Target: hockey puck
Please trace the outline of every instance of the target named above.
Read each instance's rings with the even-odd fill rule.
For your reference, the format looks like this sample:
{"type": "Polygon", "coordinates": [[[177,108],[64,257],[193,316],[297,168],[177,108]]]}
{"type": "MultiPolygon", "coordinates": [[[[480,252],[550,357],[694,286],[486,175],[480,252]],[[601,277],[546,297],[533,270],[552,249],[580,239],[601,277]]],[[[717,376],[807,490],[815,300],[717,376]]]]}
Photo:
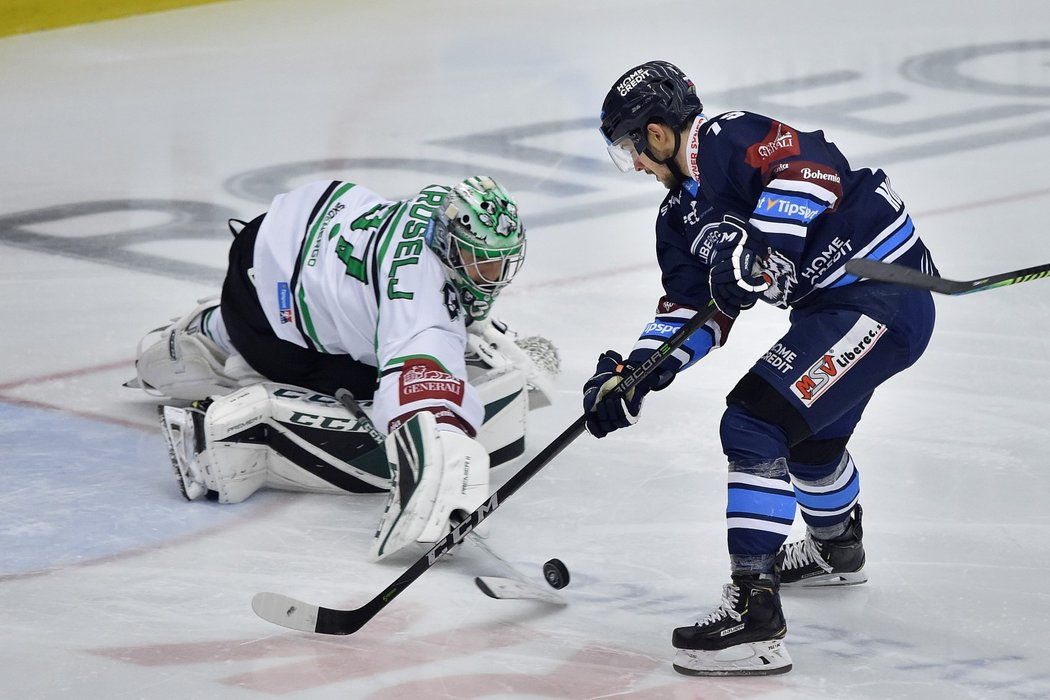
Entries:
{"type": "Polygon", "coordinates": [[[567,586],[570,581],[570,575],[568,569],[561,560],[554,558],[546,562],[543,567],[544,576],[548,584],[555,589],[561,589],[567,586]]]}

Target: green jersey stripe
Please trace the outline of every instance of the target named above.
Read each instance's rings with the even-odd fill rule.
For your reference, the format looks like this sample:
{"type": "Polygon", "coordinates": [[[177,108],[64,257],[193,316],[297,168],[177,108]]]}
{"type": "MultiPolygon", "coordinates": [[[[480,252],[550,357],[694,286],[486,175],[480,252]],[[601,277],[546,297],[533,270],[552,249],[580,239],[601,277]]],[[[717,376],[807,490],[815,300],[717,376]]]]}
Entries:
{"type": "MultiPolygon", "coordinates": [[[[317,210],[317,215],[311,227],[308,223],[309,232],[300,253],[299,266],[306,265],[314,246],[321,244],[317,239],[322,224],[325,220],[325,215],[336,201],[348,191],[354,187],[354,183],[343,183],[343,185],[334,191],[325,204],[317,210]]],[[[313,324],[306,296],[306,291],[300,278],[296,291],[297,305],[306,331],[310,338],[321,352],[327,352],[317,335],[316,330],[313,324]]]]}

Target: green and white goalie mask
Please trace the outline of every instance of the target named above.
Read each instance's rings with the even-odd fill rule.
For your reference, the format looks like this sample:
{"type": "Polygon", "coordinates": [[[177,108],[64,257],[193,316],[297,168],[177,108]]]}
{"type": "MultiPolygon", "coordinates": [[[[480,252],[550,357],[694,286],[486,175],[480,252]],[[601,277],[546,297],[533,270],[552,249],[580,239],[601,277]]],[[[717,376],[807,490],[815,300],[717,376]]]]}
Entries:
{"type": "Polygon", "coordinates": [[[452,188],[427,229],[427,242],[449,270],[449,278],[458,291],[468,317],[476,321],[486,318],[499,291],[511,282],[523,263],[525,255],[525,229],[519,217],[517,204],[511,195],[490,177],[476,176],[467,179],[452,188]]]}

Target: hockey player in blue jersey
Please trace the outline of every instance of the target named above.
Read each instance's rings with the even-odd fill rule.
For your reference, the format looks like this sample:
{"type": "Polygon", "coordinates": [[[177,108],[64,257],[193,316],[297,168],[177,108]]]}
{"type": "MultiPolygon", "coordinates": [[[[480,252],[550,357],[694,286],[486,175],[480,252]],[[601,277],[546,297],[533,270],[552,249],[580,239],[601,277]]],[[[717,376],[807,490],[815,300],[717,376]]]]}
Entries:
{"type": "Polygon", "coordinates": [[[882,170],[854,169],[822,132],[804,132],[763,115],[738,110],[707,118],[693,84],[675,65],[655,60],[633,68],[616,81],[602,105],[601,128],[614,162],[623,170],[650,173],[668,188],[656,222],[656,249],[664,290],[655,315],[625,359],[612,349],[602,354],[583,391],[588,430],[597,438],[636,422],[646,393],[665,388],[677,374],[725,343],[737,315],[760,300],[790,310],[790,328],[754,365],[729,394],[719,433],[729,465],[727,517],[731,578],[718,609],[694,625],[673,630],[674,669],[689,675],[764,675],[789,671],[792,663],[783,642],[787,629],[779,594],[780,586],[857,584],[865,581],[858,471],[846,446],[875,388],[914,363],[925,350],[935,322],[931,293],[855,277],[844,270],[847,260],[868,257],[933,272],[937,271],[902,202],[882,170]],[[713,301],[720,313],[623,399],[606,396],[621,378],[693,316],[713,301]],[[806,539],[785,545],[797,507],[807,526],[806,539]]]}

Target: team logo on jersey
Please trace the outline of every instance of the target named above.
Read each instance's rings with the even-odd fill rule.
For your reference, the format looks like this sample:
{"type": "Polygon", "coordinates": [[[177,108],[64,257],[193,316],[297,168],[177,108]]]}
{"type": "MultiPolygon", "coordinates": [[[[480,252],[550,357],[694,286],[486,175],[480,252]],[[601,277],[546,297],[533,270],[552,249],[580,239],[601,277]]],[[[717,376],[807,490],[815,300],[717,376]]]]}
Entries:
{"type": "Polygon", "coordinates": [[[762,264],[763,276],[770,282],[770,286],[763,293],[763,299],[769,303],[785,309],[788,305],[788,300],[797,285],[797,277],[794,263],[777,251],[770,250],[762,264]]]}
{"type": "Polygon", "coordinates": [[[459,317],[461,310],[461,304],[459,296],[452,284],[447,281],[442,289],[443,299],[444,305],[449,315],[450,320],[454,321],[459,317]]]}
{"type": "Polygon", "coordinates": [[[400,400],[402,404],[418,401],[448,401],[461,406],[464,392],[464,381],[447,372],[436,360],[424,357],[414,357],[405,361],[401,369],[399,381],[400,400]]]}
{"type": "Polygon", "coordinates": [[[747,149],[745,161],[750,166],[764,171],[773,162],[800,155],[798,135],[793,129],[775,120],[771,125],[770,130],[764,138],[747,149]]]}
{"type": "Polygon", "coordinates": [[[792,390],[805,406],[809,407],[823,395],[867,354],[886,330],[886,326],[862,314],[856,324],[841,338],[832,345],[817,362],[813,363],[793,384],[792,390]]]}
{"type": "Polygon", "coordinates": [[[280,324],[292,323],[294,320],[292,308],[292,297],[288,283],[280,281],[277,285],[277,293],[279,316],[280,324]]]}

